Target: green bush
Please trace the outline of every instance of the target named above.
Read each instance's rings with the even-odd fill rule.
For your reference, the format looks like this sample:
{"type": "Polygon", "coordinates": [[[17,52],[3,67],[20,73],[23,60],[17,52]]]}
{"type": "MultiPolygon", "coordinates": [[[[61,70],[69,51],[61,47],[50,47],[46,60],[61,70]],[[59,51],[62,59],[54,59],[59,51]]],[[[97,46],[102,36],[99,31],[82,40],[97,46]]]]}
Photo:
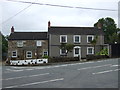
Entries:
{"type": "Polygon", "coordinates": [[[46,55],[41,58],[43,58],[48,59],[50,57],[46,55]]]}
{"type": "Polygon", "coordinates": [[[99,52],[95,54],[97,55],[108,55],[108,49],[106,48],[102,50],[99,52]]]}

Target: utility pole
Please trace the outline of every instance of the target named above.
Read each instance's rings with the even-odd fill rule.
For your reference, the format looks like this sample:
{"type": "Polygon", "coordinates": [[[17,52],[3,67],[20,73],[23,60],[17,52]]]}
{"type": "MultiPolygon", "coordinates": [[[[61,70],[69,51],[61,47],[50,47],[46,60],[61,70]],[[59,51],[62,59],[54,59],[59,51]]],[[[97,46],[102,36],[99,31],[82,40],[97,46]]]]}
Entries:
{"type": "Polygon", "coordinates": [[[118,3],[118,28],[120,28],[120,0],[118,3]]]}

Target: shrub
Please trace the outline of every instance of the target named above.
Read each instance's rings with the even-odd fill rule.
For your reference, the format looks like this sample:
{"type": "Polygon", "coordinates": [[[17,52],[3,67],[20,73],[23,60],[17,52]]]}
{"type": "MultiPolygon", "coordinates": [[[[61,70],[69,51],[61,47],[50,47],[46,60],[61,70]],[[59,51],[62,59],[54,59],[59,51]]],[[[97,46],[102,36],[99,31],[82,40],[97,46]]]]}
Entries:
{"type": "Polygon", "coordinates": [[[102,50],[99,52],[95,54],[97,55],[108,55],[108,49],[106,48],[102,50]]]}
{"type": "Polygon", "coordinates": [[[41,58],[43,58],[48,59],[50,57],[46,55],[41,58]]]}

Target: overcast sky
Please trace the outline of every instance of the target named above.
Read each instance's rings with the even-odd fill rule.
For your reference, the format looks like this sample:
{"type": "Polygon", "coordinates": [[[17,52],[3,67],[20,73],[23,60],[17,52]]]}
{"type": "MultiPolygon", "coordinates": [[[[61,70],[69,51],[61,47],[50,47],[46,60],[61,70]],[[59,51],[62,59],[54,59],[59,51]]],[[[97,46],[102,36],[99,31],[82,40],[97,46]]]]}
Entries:
{"type": "MultiPolygon", "coordinates": [[[[116,11],[106,11],[94,10],[82,9],[72,8],[56,7],[41,5],[37,5],[33,4],[28,8],[17,15],[16,15],[19,12],[30,5],[30,4],[23,3],[17,2],[13,2],[4,0],[0,0],[2,9],[0,9],[0,16],[0,20],[2,27],[1,29],[3,34],[5,35],[9,35],[10,33],[10,29],[13,25],[15,27],[15,31],[26,31],[26,32],[30,31],[35,32],[35,31],[39,32],[43,31],[47,31],[48,27],[48,21],[51,21],[51,25],[54,26],[68,26],[89,27],[93,27],[94,23],[98,21],[98,19],[103,18],[110,17],[114,19],[117,25],[118,23],[118,12],[116,11]],[[9,18],[13,16],[14,16],[15,14],[16,16],[10,19],[9,18]],[[1,19],[2,17],[2,21],[1,19]]],[[[105,9],[114,9],[118,10],[118,1],[120,0],[19,0],[20,1],[35,2],[47,4],[63,5],[77,7],[98,8],[105,9]]]]}

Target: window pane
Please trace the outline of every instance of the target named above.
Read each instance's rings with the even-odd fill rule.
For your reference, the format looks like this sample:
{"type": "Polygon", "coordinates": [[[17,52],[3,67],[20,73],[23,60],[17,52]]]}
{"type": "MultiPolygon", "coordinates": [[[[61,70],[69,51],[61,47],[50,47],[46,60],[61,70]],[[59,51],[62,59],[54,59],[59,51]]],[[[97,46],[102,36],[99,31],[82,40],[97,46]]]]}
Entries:
{"type": "Polygon", "coordinates": [[[30,51],[29,50],[26,54],[27,59],[28,58],[32,58],[32,52],[30,51]]]}
{"type": "Polygon", "coordinates": [[[66,42],[66,39],[63,35],[62,38],[62,42],[66,42]]]}
{"type": "Polygon", "coordinates": [[[91,42],[92,41],[92,37],[88,37],[88,42],[91,42]]]}
{"type": "Polygon", "coordinates": [[[75,48],[75,54],[79,54],[79,48],[75,48]]]}
{"type": "Polygon", "coordinates": [[[75,36],[75,42],[79,42],[79,36],[75,36]]]}
{"type": "Polygon", "coordinates": [[[91,55],[92,51],[92,48],[89,48],[88,50],[88,54],[89,52],[91,55]]]}
{"type": "Polygon", "coordinates": [[[23,41],[18,41],[17,44],[18,47],[23,47],[23,41]]]}
{"type": "Polygon", "coordinates": [[[16,56],[16,51],[15,53],[14,51],[12,56],[16,56]]]}
{"type": "Polygon", "coordinates": [[[42,46],[42,42],[41,41],[37,41],[37,46],[42,46]]]}
{"type": "Polygon", "coordinates": [[[44,53],[44,56],[47,56],[48,54],[46,50],[44,53]]]}
{"type": "Polygon", "coordinates": [[[66,52],[66,50],[64,49],[62,49],[62,54],[65,54],[66,52]]]}

